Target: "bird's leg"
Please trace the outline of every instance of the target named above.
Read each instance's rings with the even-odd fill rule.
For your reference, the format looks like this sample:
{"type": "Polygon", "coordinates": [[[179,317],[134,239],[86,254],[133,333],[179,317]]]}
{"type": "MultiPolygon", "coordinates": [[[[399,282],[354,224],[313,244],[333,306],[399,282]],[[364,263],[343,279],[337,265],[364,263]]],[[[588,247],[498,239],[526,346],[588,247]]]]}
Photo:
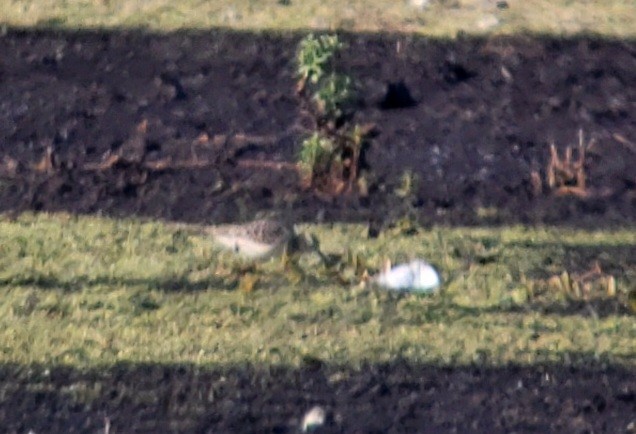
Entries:
{"type": "Polygon", "coordinates": [[[325,267],[328,267],[328,258],[324,255],[320,249],[320,245],[319,241],[315,235],[311,234],[310,236],[311,240],[311,246],[312,251],[316,253],[320,258],[322,262],[325,267]]]}

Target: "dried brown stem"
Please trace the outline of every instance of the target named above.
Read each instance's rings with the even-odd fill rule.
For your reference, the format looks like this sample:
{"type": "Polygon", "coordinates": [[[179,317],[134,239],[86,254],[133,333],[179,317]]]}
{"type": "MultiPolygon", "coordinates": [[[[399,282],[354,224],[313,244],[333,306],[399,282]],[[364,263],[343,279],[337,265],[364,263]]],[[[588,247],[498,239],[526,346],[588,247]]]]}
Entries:
{"type": "Polygon", "coordinates": [[[260,160],[243,159],[238,161],[237,164],[242,167],[251,168],[261,169],[282,170],[286,170],[299,171],[299,165],[295,163],[274,161],[260,160]]]}
{"type": "Polygon", "coordinates": [[[635,153],[636,153],[636,143],[633,142],[629,140],[620,134],[616,133],[613,133],[612,136],[616,141],[622,144],[630,150],[635,153]]]}
{"type": "Polygon", "coordinates": [[[546,173],[546,182],[550,189],[556,190],[556,194],[561,195],[573,194],[582,197],[588,197],[589,193],[586,189],[585,158],[587,148],[593,143],[591,141],[586,148],[583,142],[582,130],[579,133],[579,140],[577,158],[573,158],[573,149],[570,145],[566,147],[563,158],[560,157],[555,145],[550,144],[550,159],[546,173]]]}

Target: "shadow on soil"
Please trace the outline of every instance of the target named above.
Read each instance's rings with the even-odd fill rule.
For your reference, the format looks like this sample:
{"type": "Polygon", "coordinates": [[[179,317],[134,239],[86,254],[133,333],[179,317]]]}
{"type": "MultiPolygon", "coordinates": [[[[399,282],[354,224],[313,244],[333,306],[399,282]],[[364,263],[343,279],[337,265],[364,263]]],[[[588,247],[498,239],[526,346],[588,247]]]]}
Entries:
{"type": "Polygon", "coordinates": [[[303,416],[312,406],[321,405],[328,413],[327,423],[319,432],[331,433],[444,432],[588,432],[611,433],[625,432],[634,419],[636,404],[636,376],[634,371],[615,366],[562,367],[553,365],[524,367],[514,366],[500,368],[419,366],[397,361],[389,364],[367,365],[358,370],[345,367],[314,366],[300,369],[242,367],[206,368],[189,365],[171,365],[167,366],[124,364],[110,369],[82,371],[66,367],[0,365],[0,416],[5,433],[37,432],[58,433],[101,432],[109,422],[111,432],[126,433],[186,432],[190,433],[251,432],[297,433],[303,416]]]}
{"type": "Polygon", "coordinates": [[[299,97],[295,93],[294,58],[301,33],[252,33],[221,30],[151,34],[138,31],[38,31],[10,29],[0,39],[0,210],[14,212],[29,210],[146,217],[205,223],[250,219],[257,210],[286,210],[300,221],[391,221],[409,211],[425,224],[500,225],[515,223],[603,227],[633,225],[636,214],[636,124],[631,120],[636,93],[636,41],[610,40],[586,35],[567,39],[524,36],[438,40],[398,34],[342,34],[348,46],[339,62],[342,69],[358,80],[362,94],[352,122],[376,125],[379,133],[365,153],[364,175],[368,193],[336,197],[301,188],[297,172],[278,162],[295,162],[302,139],[310,133],[299,97]],[[586,190],[558,197],[546,185],[551,142],[563,157],[566,145],[576,145],[580,128],[594,143],[585,156],[586,190]],[[407,88],[415,103],[406,108],[388,109],[382,103],[391,84],[407,88]],[[413,176],[410,191],[395,194],[407,173],[413,176]]]}

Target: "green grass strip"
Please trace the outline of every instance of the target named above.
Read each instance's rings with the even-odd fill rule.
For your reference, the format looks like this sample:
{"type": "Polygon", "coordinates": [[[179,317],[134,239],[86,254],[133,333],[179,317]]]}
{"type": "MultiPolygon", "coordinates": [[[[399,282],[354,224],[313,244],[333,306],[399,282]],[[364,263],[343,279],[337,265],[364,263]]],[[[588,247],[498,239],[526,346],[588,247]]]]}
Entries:
{"type": "Polygon", "coordinates": [[[25,213],[16,220],[0,219],[0,363],[67,365],[85,368],[107,366],[121,362],[276,365],[297,366],[313,358],[337,365],[388,361],[399,357],[417,363],[461,365],[477,362],[488,365],[575,362],[584,358],[636,366],[636,320],[624,311],[599,308],[606,304],[619,306],[636,282],[636,229],[593,232],[555,228],[435,228],[410,235],[394,230],[369,241],[365,226],[302,226],[301,230],[316,233],[326,254],[343,255],[337,273],[321,269],[313,256],[301,258],[298,270],[289,273],[275,259],[250,272],[255,284],[251,292],[241,291],[243,263],[217,249],[209,239],[157,222],[25,213]],[[386,257],[398,262],[415,257],[426,258],[438,267],[446,282],[441,293],[433,296],[399,295],[360,285],[348,257],[362,260],[373,273],[386,257]],[[571,309],[573,302],[546,283],[549,277],[567,271],[574,273],[586,270],[597,259],[617,281],[617,296],[610,297],[594,285],[589,308],[571,309]]]}

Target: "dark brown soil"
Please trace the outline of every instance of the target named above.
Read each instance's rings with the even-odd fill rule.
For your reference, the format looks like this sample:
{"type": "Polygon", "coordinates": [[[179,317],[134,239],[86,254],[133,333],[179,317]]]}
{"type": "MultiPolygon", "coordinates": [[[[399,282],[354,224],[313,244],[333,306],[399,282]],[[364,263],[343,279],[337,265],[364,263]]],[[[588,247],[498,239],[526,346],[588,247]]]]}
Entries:
{"type": "Polygon", "coordinates": [[[0,418],[5,433],[101,433],[108,417],[112,433],[296,433],[306,412],[315,405],[321,405],[328,413],[327,422],[320,433],[585,433],[629,433],[636,422],[636,373],[617,368],[566,368],[554,366],[491,368],[441,368],[396,362],[389,365],[367,366],[359,371],[343,368],[309,368],[298,370],[277,369],[269,371],[250,368],[206,369],[189,366],[122,366],[106,371],[79,372],[66,368],[33,368],[29,371],[11,366],[0,367],[0,418]],[[84,404],[91,397],[97,399],[89,404],[84,404]]]}
{"type": "Polygon", "coordinates": [[[295,95],[294,56],[300,34],[255,34],[218,31],[161,35],[134,33],[68,33],[11,31],[0,39],[0,210],[47,210],[205,222],[247,219],[257,210],[288,209],[300,220],[390,220],[408,212],[424,223],[472,224],[539,223],[591,226],[632,225],[636,217],[636,42],[589,38],[567,39],[508,38],[441,41],[394,35],[344,35],[349,45],[338,65],[359,81],[361,100],[353,121],[376,124],[379,134],[364,155],[369,195],[332,198],[302,189],[296,172],[280,162],[294,162],[305,131],[299,98],[295,95]],[[566,146],[578,144],[579,129],[596,143],[585,155],[586,191],[558,196],[545,185],[550,143],[555,143],[562,156],[566,146]],[[385,100],[388,83],[403,93],[402,81],[413,99],[403,109],[388,109],[397,99],[385,100]],[[406,169],[418,177],[418,187],[405,199],[393,193],[406,169]],[[42,162],[48,148],[52,151],[52,167],[42,162]],[[542,189],[532,185],[533,170],[544,185],[542,189]]]}
{"type": "MultiPolygon", "coordinates": [[[[592,38],[556,39],[541,38],[432,40],[392,35],[344,35],[350,45],[339,64],[360,82],[361,99],[353,121],[376,124],[379,133],[364,156],[368,194],[333,197],[303,188],[293,167],[306,124],[295,89],[293,58],[300,34],[253,34],[216,31],[162,35],[92,32],[28,32],[10,30],[0,41],[0,212],[59,211],[203,222],[243,220],[259,210],[286,209],[302,220],[351,220],[387,223],[407,213],[426,224],[551,224],[596,227],[633,226],[636,215],[636,42],[592,38]],[[596,142],[585,155],[586,190],[567,187],[558,193],[544,185],[552,142],[563,156],[565,146],[577,144],[579,128],[596,142]],[[394,194],[406,169],[418,177],[418,187],[404,198],[394,194]],[[402,96],[407,108],[391,108],[402,96]],[[389,83],[395,95],[386,99],[389,83]]],[[[579,367],[438,368],[397,363],[368,367],[358,372],[330,367],[270,371],[226,367],[216,371],[193,367],[121,366],[110,371],[82,372],[53,367],[47,376],[43,369],[0,366],[0,428],[8,433],[43,433],[98,432],[109,417],[112,433],[141,432],[295,432],[305,411],[315,404],[324,406],[332,417],[323,432],[506,432],[621,433],[636,429],[636,373],[618,367],[590,365],[579,367]],[[89,406],[81,403],[91,397],[97,400],[89,406]]]]}

